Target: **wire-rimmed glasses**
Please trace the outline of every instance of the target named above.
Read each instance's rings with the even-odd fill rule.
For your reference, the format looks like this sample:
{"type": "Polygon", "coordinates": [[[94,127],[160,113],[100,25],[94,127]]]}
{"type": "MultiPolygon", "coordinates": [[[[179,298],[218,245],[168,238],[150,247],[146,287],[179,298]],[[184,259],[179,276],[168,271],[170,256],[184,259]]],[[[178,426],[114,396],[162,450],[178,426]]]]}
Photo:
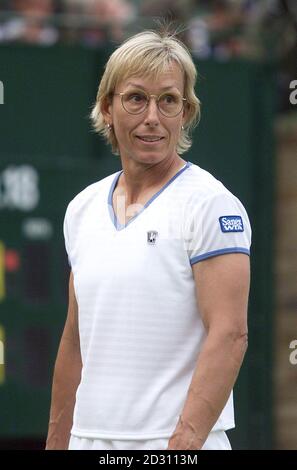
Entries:
{"type": "Polygon", "coordinates": [[[176,117],[182,111],[186,98],[182,97],[180,93],[171,91],[169,92],[165,92],[159,95],[149,94],[144,91],[136,90],[124,92],[116,93],[113,94],[120,96],[122,105],[126,112],[135,115],[140,114],[146,110],[149,104],[151,98],[155,98],[157,106],[159,110],[164,116],[169,117],[176,117]]]}

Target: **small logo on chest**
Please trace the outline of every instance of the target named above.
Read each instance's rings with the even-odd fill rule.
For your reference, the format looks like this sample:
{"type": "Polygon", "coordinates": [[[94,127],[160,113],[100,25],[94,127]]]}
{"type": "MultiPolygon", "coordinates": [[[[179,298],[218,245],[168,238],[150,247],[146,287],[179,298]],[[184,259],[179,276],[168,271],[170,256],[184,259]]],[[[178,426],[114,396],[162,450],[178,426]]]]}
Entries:
{"type": "Polygon", "coordinates": [[[153,231],[147,231],[147,242],[148,244],[153,245],[156,243],[156,239],[158,235],[158,233],[159,232],[151,230],[153,231]]]}

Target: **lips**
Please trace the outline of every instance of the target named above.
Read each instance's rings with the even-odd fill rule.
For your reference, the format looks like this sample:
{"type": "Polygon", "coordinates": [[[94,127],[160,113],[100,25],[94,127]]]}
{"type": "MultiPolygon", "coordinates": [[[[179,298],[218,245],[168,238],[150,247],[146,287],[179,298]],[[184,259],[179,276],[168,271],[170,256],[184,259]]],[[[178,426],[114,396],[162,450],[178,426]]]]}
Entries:
{"type": "Polygon", "coordinates": [[[136,137],[143,142],[148,143],[154,143],[159,142],[165,138],[163,136],[155,135],[137,135],[136,137]]]}

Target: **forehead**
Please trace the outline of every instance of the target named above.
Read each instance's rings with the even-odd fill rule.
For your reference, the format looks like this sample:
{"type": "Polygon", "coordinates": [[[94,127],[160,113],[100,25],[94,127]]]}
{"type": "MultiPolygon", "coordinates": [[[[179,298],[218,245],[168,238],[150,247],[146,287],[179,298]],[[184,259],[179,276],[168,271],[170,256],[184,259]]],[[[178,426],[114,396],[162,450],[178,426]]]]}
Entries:
{"type": "Polygon", "coordinates": [[[149,71],[141,73],[141,72],[128,75],[122,78],[118,83],[116,88],[131,87],[138,86],[147,90],[159,90],[167,88],[177,88],[182,92],[184,88],[184,74],[179,65],[176,62],[169,64],[166,70],[162,70],[157,72],[151,73],[149,71]]]}

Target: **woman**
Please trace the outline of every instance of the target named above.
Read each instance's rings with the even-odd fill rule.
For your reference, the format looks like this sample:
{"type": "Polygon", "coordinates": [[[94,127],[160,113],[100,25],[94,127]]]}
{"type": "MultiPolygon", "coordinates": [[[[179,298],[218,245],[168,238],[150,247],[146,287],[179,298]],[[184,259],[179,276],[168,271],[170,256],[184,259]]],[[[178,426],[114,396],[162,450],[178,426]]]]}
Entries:
{"type": "Polygon", "coordinates": [[[247,346],[247,309],[249,282],[250,225],[243,205],[216,179],[198,166],[185,161],[181,156],[190,146],[189,130],[193,127],[199,114],[199,102],[194,92],[196,70],[190,55],[182,43],[171,34],[146,31],[127,40],[110,57],[100,84],[92,116],[96,130],[103,135],[121,159],[122,170],[86,188],[71,201],[66,212],[64,226],[65,242],[72,270],[69,283],[69,309],[55,368],[47,449],[67,448],[71,431],[69,449],[231,449],[225,431],[234,427],[232,392],[247,346]]]}

